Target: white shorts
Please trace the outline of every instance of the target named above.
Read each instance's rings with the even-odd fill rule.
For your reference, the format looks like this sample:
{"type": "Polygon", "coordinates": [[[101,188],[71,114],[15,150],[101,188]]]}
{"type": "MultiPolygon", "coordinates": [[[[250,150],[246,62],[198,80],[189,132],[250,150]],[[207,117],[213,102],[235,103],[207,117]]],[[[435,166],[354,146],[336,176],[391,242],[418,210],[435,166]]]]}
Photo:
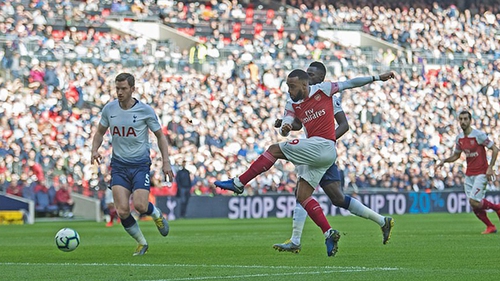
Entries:
{"type": "Polygon", "coordinates": [[[481,202],[480,201],[485,198],[486,189],[487,183],[487,179],[485,174],[479,174],[481,175],[471,176],[466,176],[465,179],[465,187],[464,185],[465,192],[468,198],[471,199],[481,202]]]}
{"type": "Polygon", "coordinates": [[[279,143],[280,148],[286,158],[296,166],[297,170],[298,176],[306,181],[314,188],[316,188],[324,174],[336,160],[337,156],[336,147],[334,141],[318,137],[313,137],[305,139],[294,139],[284,142],[279,143]]]}

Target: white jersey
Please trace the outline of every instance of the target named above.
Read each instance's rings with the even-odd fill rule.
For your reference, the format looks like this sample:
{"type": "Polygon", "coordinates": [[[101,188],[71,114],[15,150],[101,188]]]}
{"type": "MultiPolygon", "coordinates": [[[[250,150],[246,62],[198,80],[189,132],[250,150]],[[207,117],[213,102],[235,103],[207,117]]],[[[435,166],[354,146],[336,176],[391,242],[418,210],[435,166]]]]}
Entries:
{"type": "Polygon", "coordinates": [[[105,127],[109,127],[112,139],[111,143],[113,148],[112,160],[112,164],[117,164],[137,166],[150,165],[151,161],[150,154],[149,129],[154,132],[160,130],[161,128],[158,118],[152,107],[148,105],[136,100],[136,104],[127,110],[123,110],[120,106],[118,100],[114,100],[105,105],[103,109],[100,124],[105,127]]]}

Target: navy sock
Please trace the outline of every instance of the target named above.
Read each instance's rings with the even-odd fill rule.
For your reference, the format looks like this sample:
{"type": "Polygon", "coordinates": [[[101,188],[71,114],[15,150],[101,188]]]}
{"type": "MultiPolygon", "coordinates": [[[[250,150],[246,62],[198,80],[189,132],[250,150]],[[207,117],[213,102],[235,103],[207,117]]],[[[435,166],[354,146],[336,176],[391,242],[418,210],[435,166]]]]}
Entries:
{"type": "Polygon", "coordinates": [[[351,201],[351,197],[347,195],[345,195],[344,198],[344,200],[341,206],[339,206],[347,210],[349,207],[351,201]]]}
{"type": "Polygon", "coordinates": [[[152,214],[154,210],[154,206],[153,205],[151,202],[149,202],[147,211],[143,214],[147,215],[151,215],[152,214]]]}
{"type": "Polygon", "coordinates": [[[122,219],[121,221],[121,225],[122,224],[124,228],[128,228],[132,226],[136,223],[136,221],[132,215],[129,215],[126,219],[122,219]]]}

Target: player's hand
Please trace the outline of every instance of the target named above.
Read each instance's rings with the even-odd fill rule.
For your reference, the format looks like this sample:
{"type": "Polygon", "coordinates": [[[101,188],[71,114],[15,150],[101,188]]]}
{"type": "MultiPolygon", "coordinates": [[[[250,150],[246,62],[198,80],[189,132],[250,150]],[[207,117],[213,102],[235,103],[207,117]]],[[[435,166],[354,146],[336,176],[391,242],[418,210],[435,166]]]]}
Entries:
{"type": "Polygon", "coordinates": [[[170,163],[167,161],[165,162],[163,162],[163,166],[162,169],[165,176],[165,180],[169,182],[172,182],[174,178],[174,174],[171,167],[170,163]]]}
{"type": "Polygon", "coordinates": [[[284,136],[288,136],[288,135],[292,129],[292,125],[290,124],[283,124],[281,127],[281,134],[284,136]]]}
{"type": "Polygon", "coordinates": [[[387,81],[387,80],[395,78],[395,76],[394,72],[391,71],[391,72],[384,73],[379,75],[381,81],[387,81]]]}
{"type": "Polygon", "coordinates": [[[274,124],[275,129],[276,128],[280,128],[282,124],[282,119],[277,119],[274,124]]]}
{"type": "Polygon", "coordinates": [[[496,178],[494,172],[493,174],[493,169],[490,167],[489,166],[486,172],[486,176],[488,181],[494,181],[495,179],[496,178]]]}
{"type": "Polygon", "coordinates": [[[91,158],[91,163],[101,164],[100,163],[100,162],[102,158],[102,157],[99,152],[95,151],[92,151],[91,158]]]}

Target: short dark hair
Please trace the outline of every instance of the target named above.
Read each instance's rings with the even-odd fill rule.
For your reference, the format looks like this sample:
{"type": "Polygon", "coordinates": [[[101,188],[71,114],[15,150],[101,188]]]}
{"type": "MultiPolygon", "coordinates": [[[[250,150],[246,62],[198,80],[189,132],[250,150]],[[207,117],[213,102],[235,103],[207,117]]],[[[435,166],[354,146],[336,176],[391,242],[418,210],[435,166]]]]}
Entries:
{"type": "Polygon", "coordinates": [[[288,78],[292,78],[297,77],[301,80],[309,80],[309,75],[304,70],[298,69],[296,69],[289,73],[288,78]]]}
{"type": "Polygon", "coordinates": [[[325,65],[321,62],[317,61],[312,62],[309,66],[310,67],[315,67],[322,71],[325,75],[326,73],[326,69],[325,65]]]}
{"type": "Polygon", "coordinates": [[[458,114],[460,115],[467,114],[470,120],[471,119],[472,121],[472,116],[470,112],[467,110],[463,110],[458,114]]]}
{"type": "Polygon", "coordinates": [[[136,86],[135,85],[135,79],[133,75],[129,73],[121,73],[115,78],[115,82],[120,82],[127,81],[129,86],[132,87],[136,86]]]}

